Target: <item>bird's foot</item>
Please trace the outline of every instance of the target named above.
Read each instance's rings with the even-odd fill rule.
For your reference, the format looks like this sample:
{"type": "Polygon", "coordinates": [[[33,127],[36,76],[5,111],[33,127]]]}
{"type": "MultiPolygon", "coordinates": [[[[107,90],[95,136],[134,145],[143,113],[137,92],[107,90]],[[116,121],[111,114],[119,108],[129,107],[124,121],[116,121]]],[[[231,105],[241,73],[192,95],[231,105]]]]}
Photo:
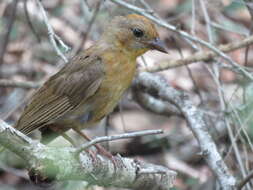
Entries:
{"type": "Polygon", "coordinates": [[[91,157],[93,162],[95,162],[97,159],[97,153],[92,150],[89,149],[84,151],[89,154],[91,157]]]}
{"type": "MultiPolygon", "coordinates": [[[[116,169],[119,164],[115,156],[114,156],[108,151],[103,147],[101,145],[97,144],[93,145],[95,146],[98,152],[99,153],[104,156],[111,160],[114,165],[114,169],[116,169]]],[[[89,141],[91,141],[91,138],[89,137],[84,133],[78,129],[77,128],[73,128],[74,132],[75,131],[81,136],[85,139],[89,141]]],[[[97,158],[96,155],[97,157],[96,153],[92,152],[94,153],[91,153],[89,152],[92,157],[95,158],[94,160],[97,158]]]]}
{"type": "Polygon", "coordinates": [[[101,145],[97,144],[93,145],[95,146],[99,154],[100,154],[106,157],[111,160],[114,166],[114,169],[116,169],[119,164],[118,161],[115,156],[114,156],[108,151],[103,147],[101,145]]]}

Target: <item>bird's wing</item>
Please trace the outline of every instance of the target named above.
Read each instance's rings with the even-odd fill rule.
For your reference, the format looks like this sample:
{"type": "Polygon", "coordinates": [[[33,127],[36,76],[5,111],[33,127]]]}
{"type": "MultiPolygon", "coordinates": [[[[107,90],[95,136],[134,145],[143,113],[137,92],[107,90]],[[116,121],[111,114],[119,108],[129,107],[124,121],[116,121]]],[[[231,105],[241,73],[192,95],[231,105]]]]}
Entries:
{"type": "Polygon", "coordinates": [[[66,114],[70,111],[76,108],[82,100],[82,101],[93,95],[96,92],[100,85],[104,75],[104,68],[101,59],[97,56],[89,56],[85,53],[75,57],[64,67],[57,73],[53,76],[34,94],[30,103],[25,109],[16,125],[17,129],[26,134],[47,124],[54,121],[58,118],[66,114]]]}

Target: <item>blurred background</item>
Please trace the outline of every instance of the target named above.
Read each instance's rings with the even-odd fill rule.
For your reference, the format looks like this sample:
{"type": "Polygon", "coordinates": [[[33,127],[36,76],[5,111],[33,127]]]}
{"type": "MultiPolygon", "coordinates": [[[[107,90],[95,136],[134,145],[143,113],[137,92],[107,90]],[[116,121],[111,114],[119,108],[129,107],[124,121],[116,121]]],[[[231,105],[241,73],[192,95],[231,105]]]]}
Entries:
{"type": "MultiPolygon", "coordinates": [[[[206,116],[206,124],[231,172],[239,179],[244,178],[252,170],[253,156],[253,122],[252,118],[253,94],[253,86],[251,81],[231,68],[221,57],[205,62],[199,62],[186,66],[165,70],[158,73],[165,77],[170,85],[179,90],[185,91],[191,95],[191,100],[206,116]]],[[[215,190],[216,178],[201,156],[197,142],[181,114],[176,112],[155,114],[148,110],[143,108],[134,100],[136,95],[129,89],[114,112],[102,122],[100,127],[85,130],[89,136],[94,137],[147,129],[164,129],[164,134],[111,142],[104,145],[114,154],[118,153],[123,156],[130,157],[165,166],[178,172],[173,190],[215,190]]],[[[65,62],[57,54],[50,41],[47,28],[40,10],[35,0],[1,0],[0,4],[0,118],[11,124],[15,123],[19,117],[24,106],[35,89],[28,87],[9,87],[1,83],[2,79],[12,81],[31,81],[35,85],[40,84],[60,69],[65,62]]],[[[161,18],[177,28],[214,45],[224,44],[239,41],[252,34],[253,26],[252,18],[253,6],[250,1],[230,0],[214,0],[210,1],[198,0],[130,0],[125,2],[152,11],[161,18]]],[[[55,32],[65,44],[71,48],[68,52],[58,41],[57,45],[62,53],[68,58],[89,47],[100,37],[104,25],[117,15],[125,15],[134,12],[118,6],[109,0],[71,0],[43,0],[42,4],[47,13],[50,24],[55,32]]],[[[150,51],[138,59],[138,67],[149,67],[158,63],[187,57],[199,50],[204,51],[208,49],[194,42],[190,43],[178,35],[157,25],[161,39],[165,41],[170,54],[163,54],[156,51],[150,51]]],[[[48,189],[45,187],[36,187],[29,182],[24,163],[21,159],[6,150],[0,154],[0,189],[48,189]]],[[[253,50],[248,46],[226,54],[243,68],[247,65],[249,72],[253,64],[253,50]]],[[[75,190],[88,189],[101,190],[114,188],[87,187],[84,182],[69,181],[56,184],[53,189],[75,190]]],[[[55,146],[70,146],[61,136],[49,145],[55,146]]],[[[32,138],[39,138],[39,132],[34,134],[32,138]]],[[[250,183],[244,189],[253,189],[250,183]]],[[[76,135],[70,131],[70,135],[76,135]]],[[[80,139],[81,144],[84,139],[80,139]]]]}

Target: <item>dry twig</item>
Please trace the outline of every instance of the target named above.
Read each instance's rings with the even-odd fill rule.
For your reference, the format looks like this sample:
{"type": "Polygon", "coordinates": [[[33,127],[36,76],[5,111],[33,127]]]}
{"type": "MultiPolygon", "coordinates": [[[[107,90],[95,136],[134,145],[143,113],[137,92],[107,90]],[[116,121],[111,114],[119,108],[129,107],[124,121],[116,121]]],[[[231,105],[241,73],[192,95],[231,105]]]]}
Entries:
{"type": "Polygon", "coordinates": [[[4,79],[0,79],[0,87],[8,87],[23,88],[28,89],[33,88],[37,88],[41,86],[41,83],[37,82],[33,82],[25,81],[23,82],[19,81],[15,81],[4,79]]]}
{"type": "Polygon", "coordinates": [[[241,190],[249,181],[250,183],[250,181],[253,177],[253,171],[251,171],[246,177],[239,182],[237,186],[237,190],[241,190]]]}
{"type": "Polygon", "coordinates": [[[12,4],[10,19],[9,17],[7,25],[6,27],[7,29],[5,33],[4,35],[3,33],[3,39],[4,39],[2,43],[1,41],[0,48],[0,65],[3,64],[4,59],[4,55],[9,41],[10,34],[15,18],[16,14],[16,10],[17,6],[19,0],[14,0],[12,4]]]}
{"type": "Polygon", "coordinates": [[[98,143],[104,142],[117,140],[122,139],[138,137],[143,136],[149,135],[160,134],[164,132],[161,130],[143,130],[145,131],[140,131],[127,133],[116,135],[109,136],[97,137],[88,142],[84,144],[76,150],[78,154],[82,151],[98,143]]]}
{"type": "Polygon", "coordinates": [[[38,5],[43,17],[43,20],[45,24],[47,27],[49,37],[50,41],[58,56],[60,56],[66,64],[68,61],[68,60],[58,47],[57,42],[64,48],[65,52],[69,51],[70,49],[71,48],[67,46],[54,31],[52,27],[49,22],[49,20],[47,16],[46,12],[41,2],[41,0],[36,0],[37,4],[38,5]]]}
{"type": "MultiPolygon", "coordinates": [[[[193,63],[203,61],[208,61],[218,56],[217,54],[211,51],[199,51],[201,52],[196,52],[196,53],[183,59],[174,60],[161,62],[151,67],[147,68],[141,68],[140,71],[156,72],[168,69],[182,66],[193,63]]],[[[242,40],[241,41],[233,42],[226,44],[218,46],[219,50],[225,53],[227,53],[238,49],[243,48],[249,45],[253,44],[253,36],[249,36],[242,40]]],[[[239,66],[242,67],[244,66],[239,66]]]]}

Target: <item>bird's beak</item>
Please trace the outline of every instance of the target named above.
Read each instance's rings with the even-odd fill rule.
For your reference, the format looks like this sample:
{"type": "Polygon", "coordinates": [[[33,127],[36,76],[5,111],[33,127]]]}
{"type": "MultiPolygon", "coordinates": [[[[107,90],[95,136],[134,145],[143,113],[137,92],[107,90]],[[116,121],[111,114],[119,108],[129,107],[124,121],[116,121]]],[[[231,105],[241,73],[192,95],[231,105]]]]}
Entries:
{"type": "Polygon", "coordinates": [[[164,53],[168,53],[167,50],[165,43],[159,38],[156,38],[152,40],[147,43],[150,48],[153,49],[157,50],[164,53]]]}

